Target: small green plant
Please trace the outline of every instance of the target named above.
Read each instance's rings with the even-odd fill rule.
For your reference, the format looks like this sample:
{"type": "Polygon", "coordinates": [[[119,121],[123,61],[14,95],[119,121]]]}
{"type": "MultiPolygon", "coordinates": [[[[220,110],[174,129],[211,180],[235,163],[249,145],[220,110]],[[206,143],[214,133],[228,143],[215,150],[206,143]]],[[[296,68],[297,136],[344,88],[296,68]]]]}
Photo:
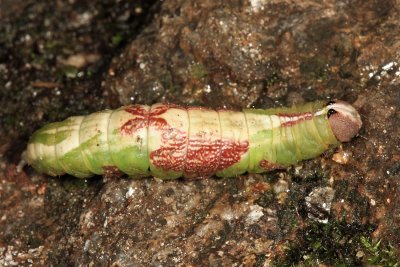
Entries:
{"type": "Polygon", "coordinates": [[[113,37],[112,35],[111,42],[113,47],[117,47],[123,42],[124,38],[124,36],[120,33],[115,34],[113,37]]]}
{"type": "Polygon", "coordinates": [[[201,79],[209,74],[206,68],[203,64],[199,63],[196,64],[192,65],[190,69],[191,75],[193,78],[197,79],[201,79]]]}
{"type": "Polygon", "coordinates": [[[395,249],[392,245],[383,246],[381,240],[374,243],[370,238],[361,235],[360,240],[361,244],[368,257],[368,263],[379,266],[384,266],[395,267],[400,266],[400,255],[398,255],[395,249]]]}
{"type": "Polygon", "coordinates": [[[290,242],[285,252],[284,258],[276,258],[273,266],[314,266],[318,263],[322,263],[331,266],[360,266],[363,260],[356,256],[356,252],[360,249],[360,236],[369,235],[372,230],[370,226],[353,223],[349,224],[345,222],[336,221],[332,221],[327,224],[318,223],[314,222],[303,229],[299,229],[297,233],[297,239],[290,242]]]}

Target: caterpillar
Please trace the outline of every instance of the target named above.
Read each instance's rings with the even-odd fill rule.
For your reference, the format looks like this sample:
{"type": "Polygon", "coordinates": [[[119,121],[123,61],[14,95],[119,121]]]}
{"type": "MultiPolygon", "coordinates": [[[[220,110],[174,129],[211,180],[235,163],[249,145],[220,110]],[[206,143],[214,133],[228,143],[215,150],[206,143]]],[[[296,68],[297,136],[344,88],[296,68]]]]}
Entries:
{"type": "Polygon", "coordinates": [[[191,178],[201,178],[216,175],[220,177],[230,177],[245,173],[259,173],[293,165],[302,160],[317,157],[330,147],[338,146],[342,142],[350,141],[358,132],[362,124],[359,114],[351,105],[343,101],[331,101],[327,103],[318,101],[286,108],[260,109],[245,109],[239,112],[226,109],[215,110],[201,107],[185,107],[171,104],[137,105],[125,106],[115,110],[105,110],[85,116],[74,116],[63,121],[48,124],[34,133],[28,142],[26,157],[27,162],[38,171],[53,176],[67,174],[81,178],[88,178],[94,175],[113,175],[126,174],[133,177],[154,176],[162,179],[191,178]]]}

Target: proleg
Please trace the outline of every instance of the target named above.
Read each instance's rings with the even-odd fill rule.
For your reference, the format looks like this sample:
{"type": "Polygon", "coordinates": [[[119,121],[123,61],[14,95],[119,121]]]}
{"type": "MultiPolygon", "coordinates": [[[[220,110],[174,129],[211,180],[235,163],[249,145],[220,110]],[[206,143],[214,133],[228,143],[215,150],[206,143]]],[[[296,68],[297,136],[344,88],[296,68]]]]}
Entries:
{"type": "Polygon", "coordinates": [[[351,140],[358,132],[362,125],[359,113],[348,103],[341,101],[332,101],[328,103],[314,102],[287,108],[265,109],[246,109],[242,111],[216,110],[199,107],[184,107],[170,104],[140,105],[125,106],[115,110],[106,110],[85,116],[70,117],[64,121],[48,124],[34,133],[28,143],[26,156],[27,162],[39,172],[54,176],[66,174],[81,178],[88,178],[94,175],[125,174],[133,177],[154,176],[162,179],[191,178],[201,178],[216,175],[222,177],[232,177],[246,172],[259,173],[296,164],[299,161],[316,157],[329,148],[351,140]]]}

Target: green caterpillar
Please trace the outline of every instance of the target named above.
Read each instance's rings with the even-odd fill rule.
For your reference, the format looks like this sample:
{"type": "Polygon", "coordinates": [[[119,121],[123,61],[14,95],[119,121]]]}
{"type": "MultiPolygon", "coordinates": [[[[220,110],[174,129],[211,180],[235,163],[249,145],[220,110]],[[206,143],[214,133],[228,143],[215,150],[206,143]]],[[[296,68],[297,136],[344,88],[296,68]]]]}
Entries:
{"type": "Polygon", "coordinates": [[[40,172],[54,176],[68,174],[81,178],[87,178],[95,175],[110,175],[125,174],[136,177],[153,175],[162,179],[174,179],[179,177],[192,178],[200,178],[215,175],[222,177],[232,177],[246,172],[259,173],[295,164],[299,161],[316,157],[330,147],[348,141],[357,134],[362,124],[359,114],[350,104],[342,101],[332,101],[326,104],[322,102],[314,102],[289,108],[261,109],[246,109],[240,112],[223,109],[215,110],[199,107],[184,107],[170,104],[140,105],[132,105],[113,110],[107,110],[84,116],[70,117],[64,121],[48,124],[34,133],[28,143],[26,156],[27,162],[40,172]]]}

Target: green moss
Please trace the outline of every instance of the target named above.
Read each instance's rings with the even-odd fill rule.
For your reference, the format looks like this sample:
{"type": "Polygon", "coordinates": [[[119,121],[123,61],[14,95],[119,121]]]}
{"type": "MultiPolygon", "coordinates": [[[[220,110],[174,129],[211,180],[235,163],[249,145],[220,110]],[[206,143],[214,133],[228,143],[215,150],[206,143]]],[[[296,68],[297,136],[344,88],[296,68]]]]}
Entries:
{"type": "Polygon", "coordinates": [[[208,75],[208,72],[204,65],[200,63],[199,63],[192,65],[190,68],[190,73],[192,77],[196,79],[200,79],[208,75]]]}
{"type": "Polygon", "coordinates": [[[113,47],[117,47],[121,44],[124,39],[123,35],[121,33],[117,33],[119,34],[114,34],[116,35],[112,36],[111,41],[113,47]]]}
{"type": "Polygon", "coordinates": [[[380,240],[374,243],[370,238],[365,236],[361,236],[360,239],[361,244],[364,251],[367,256],[368,263],[379,266],[389,266],[393,267],[400,266],[400,256],[395,249],[391,244],[384,246],[380,240]]]}
{"type": "Polygon", "coordinates": [[[63,71],[63,73],[66,77],[71,78],[77,78],[78,73],[79,71],[76,67],[72,66],[64,66],[63,71]]]}
{"type": "Polygon", "coordinates": [[[45,56],[34,53],[32,53],[30,54],[32,65],[37,66],[42,66],[46,64],[46,60],[45,56]]]}
{"type": "Polygon", "coordinates": [[[285,257],[281,258],[276,258],[273,265],[278,266],[296,266],[300,265],[309,266],[313,266],[321,264],[325,264],[333,266],[359,266],[363,264],[363,257],[357,257],[357,252],[362,251],[361,237],[365,236],[369,236],[373,229],[372,225],[348,224],[344,222],[333,221],[327,224],[316,223],[316,222],[297,232],[297,240],[290,243],[286,249],[285,257]]]}
{"type": "Polygon", "coordinates": [[[173,93],[176,92],[177,88],[174,84],[173,79],[171,73],[168,72],[161,75],[160,76],[160,81],[162,86],[168,90],[168,91],[173,93]]]}
{"type": "Polygon", "coordinates": [[[321,81],[325,80],[329,74],[328,63],[326,59],[321,57],[314,57],[312,58],[308,58],[304,60],[300,63],[300,72],[304,75],[316,80],[321,81]]]}

